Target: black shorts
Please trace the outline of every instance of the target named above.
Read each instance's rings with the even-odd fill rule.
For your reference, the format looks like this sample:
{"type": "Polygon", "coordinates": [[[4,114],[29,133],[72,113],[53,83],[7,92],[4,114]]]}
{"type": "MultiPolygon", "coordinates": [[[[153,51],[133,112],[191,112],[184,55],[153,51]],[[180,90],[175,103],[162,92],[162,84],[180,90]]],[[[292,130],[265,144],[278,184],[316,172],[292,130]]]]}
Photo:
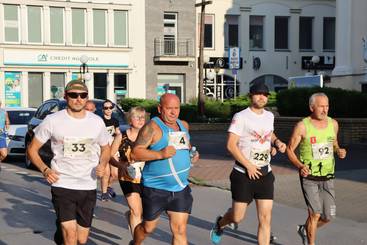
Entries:
{"type": "Polygon", "coordinates": [[[250,179],[246,173],[242,173],[235,169],[233,169],[230,176],[231,186],[232,199],[237,202],[251,203],[253,199],[269,199],[273,200],[274,196],[274,182],[275,178],[271,171],[264,176],[259,179],[254,180],[250,179]]]}
{"type": "Polygon", "coordinates": [[[143,216],[144,220],[149,221],[155,220],[164,211],[171,211],[176,212],[191,213],[193,198],[191,194],[191,189],[188,185],[181,191],[177,192],[173,192],[152,188],[147,187],[143,187],[143,194],[142,198],[143,206],[143,216]]]}
{"type": "Polygon", "coordinates": [[[119,180],[119,183],[124,195],[126,195],[125,196],[134,192],[139,194],[142,195],[142,188],[141,184],[135,183],[133,183],[129,181],[119,180]]]}
{"type": "Polygon", "coordinates": [[[92,225],[93,211],[96,204],[96,190],[75,190],[57,187],[51,187],[52,201],[59,222],[63,222],[72,220],[76,220],[78,225],[88,228],[92,225]]]}

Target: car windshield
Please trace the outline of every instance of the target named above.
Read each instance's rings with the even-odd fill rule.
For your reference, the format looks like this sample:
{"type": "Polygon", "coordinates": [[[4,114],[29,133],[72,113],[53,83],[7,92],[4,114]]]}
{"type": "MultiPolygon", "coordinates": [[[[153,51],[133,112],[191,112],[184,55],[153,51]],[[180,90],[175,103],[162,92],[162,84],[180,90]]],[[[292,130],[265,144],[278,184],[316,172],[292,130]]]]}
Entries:
{"type": "Polygon", "coordinates": [[[11,125],[16,125],[27,124],[34,115],[35,113],[35,111],[26,111],[20,110],[18,111],[14,110],[10,110],[12,111],[7,111],[11,125]]]}

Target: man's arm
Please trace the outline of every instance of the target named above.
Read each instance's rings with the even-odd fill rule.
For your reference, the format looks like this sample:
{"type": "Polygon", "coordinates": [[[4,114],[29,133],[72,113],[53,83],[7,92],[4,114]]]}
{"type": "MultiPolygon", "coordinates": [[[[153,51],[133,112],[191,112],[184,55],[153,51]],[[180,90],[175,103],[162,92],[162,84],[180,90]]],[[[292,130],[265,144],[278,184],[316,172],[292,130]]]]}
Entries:
{"type": "Polygon", "coordinates": [[[333,119],[333,123],[335,134],[335,139],[333,143],[333,148],[336,153],[340,159],[344,159],[346,156],[346,150],[344,148],[340,148],[339,144],[338,143],[338,135],[339,127],[337,121],[333,119]]]}
{"type": "Polygon", "coordinates": [[[304,125],[303,122],[298,122],[293,131],[292,135],[290,139],[287,147],[286,150],[288,157],[292,164],[299,169],[300,173],[303,177],[306,177],[309,173],[309,168],[299,160],[295,153],[295,151],[305,134],[305,130],[306,130],[304,125]]]}
{"type": "Polygon", "coordinates": [[[99,163],[96,169],[96,174],[98,177],[102,177],[104,173],[104,171],[110,159],[111,155],[110,146],[107,144],[103,146],[101,146],[101,152],[100,156],[99,163]]]}
{"type": "Polygon", "coordinates": [[[258,170],[261,169],[252,164],[249,160],[244,157],[241,151],[238,146],[238,142],[240,138],[240,136],[233,133],[229,132],[228,136],[227,145],[227,149],[232,155],[235,159],[238,162],[245,167],[248,173],[250,179],[254,179],[258,178],[262,175],[260,171],[258,170]]]}
{"type": "MultiPolygon", "coordinates": [[[[196,163],[200,158],[199,150],[198,152],[196,149],[196,152],[194,156],[192,157],[191,161],[192,163],[196,163]]],[[[181,121],[183,124],[183,125],[187,130],[188,132],[189,130],[189,124],[185,121],[181,120],[181,121]]],[[[190,151],[192,147],[191,142],[190,141],[190,151]]]]}
{"type": "Polygon", "coordinates": [[[38,152],[41,147],[42,147],[43,143],[41,143],[35,136],[28,147],[27,153],[31,161],[41,172],[46,179],[48,183],[52,184],[53,183],[57,182],[58,178],[59,180],[58,173],[54,170],[50,169],[43,161],[40,156],[38,152]]]}
{"type": "Polygon", "coordinates": [[[283,142],[276,136],[274,132],[273,132],[271,137],[271,141],[272,145],[276,147],[281,153],[285,153],[286,149],[286,144],[283,142]]]}
{"type": "Polygon", "coordinates": [[[158,130],[160,130],[153,121],[151,121],[147,124],[140,130],[131,154],[131,158],[136,161],[148,161],[160,159],[165,159],[173,156],[176,152],[173,146],[168,146],[160,151],[155,151],[147,149],[153,142],[154,138],[156,135],[158,130]]]}

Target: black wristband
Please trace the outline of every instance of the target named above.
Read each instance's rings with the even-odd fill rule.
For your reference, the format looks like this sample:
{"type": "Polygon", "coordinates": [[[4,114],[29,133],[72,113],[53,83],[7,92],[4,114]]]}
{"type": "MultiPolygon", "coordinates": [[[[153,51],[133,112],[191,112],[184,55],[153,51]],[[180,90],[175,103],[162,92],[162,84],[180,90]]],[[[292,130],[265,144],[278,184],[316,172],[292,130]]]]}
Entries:
{"type": "Polygon", "coordinates": [[[44,168],[44,170],[42,172],[43,175],[45,175],[45,172],[50,168],[48,167],[44,168]]]}

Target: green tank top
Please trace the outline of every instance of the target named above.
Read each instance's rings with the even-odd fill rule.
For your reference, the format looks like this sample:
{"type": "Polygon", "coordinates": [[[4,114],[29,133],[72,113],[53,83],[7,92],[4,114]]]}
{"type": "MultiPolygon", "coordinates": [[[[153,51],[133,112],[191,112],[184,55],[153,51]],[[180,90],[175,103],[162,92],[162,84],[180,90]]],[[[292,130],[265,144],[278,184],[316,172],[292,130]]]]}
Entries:
{"type": "Polygon", "coordinates": [[[318,129],[313,126],[309,117],[302,119],[306,129],[306,137],[301,141],[300,146],[300,159],[302,163],[307,165],[311,171],[311,177],[319,177],[334,178],[335,168],[335,163],[333,149],[333,143],[335,139],[335,133],[333,124],[332,119],[328,116],[328,124],[326,128],[322,129],[318,129]]]}

